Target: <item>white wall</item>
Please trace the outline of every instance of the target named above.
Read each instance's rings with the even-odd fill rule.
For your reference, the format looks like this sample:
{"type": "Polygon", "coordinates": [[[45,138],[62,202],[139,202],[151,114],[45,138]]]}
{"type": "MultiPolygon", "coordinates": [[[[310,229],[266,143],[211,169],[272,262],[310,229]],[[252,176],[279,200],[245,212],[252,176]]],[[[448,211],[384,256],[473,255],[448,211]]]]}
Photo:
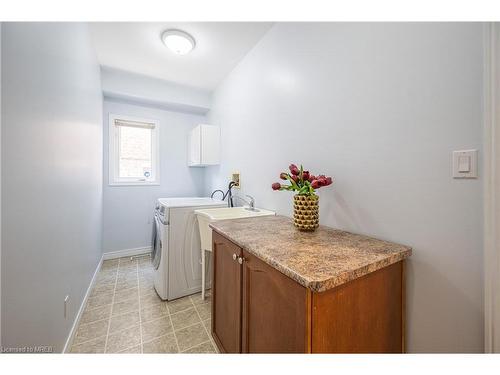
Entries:
{"type": "MultiPolygon", "coordinates": [[[[1,55],[2,37],[1,33],[2,29],[2,24],[0,21],[0,214],[1,212],[1,128],[2,130],[1,124],[1,120],[2,116],[1,115],[2,111],[1,88],[2,87],[1,80],[1,62],[2,60],[1,55]]],[[[0,215],[0,348],[2,345],[2,336],[1,325],[2,327],[1,320],[1,289],[2,291],[1,284],[1,257],[2,259],[1,250],[1,213],[0,215]]]]}
{"type": "Polygon", "coordinates": [[[61,351],[101,256],[102,182],[102,96],[100,86],[99,69],[86,24],[48,23],[4,23],[2,33],[2,271],[2,324],[3,346],[10,347],[45,345],[53,346],[55,351],[61,351]],[[66,295],[70,296],[68,318],[64,318],[63,302],[66,295]]]}
{"type": "Polygon", "coordinates": [[[109,98],[129,100],[139,104],[151,106],[168,110],[179,111],[188,113],[205,114],[208,112],[211,100],[211,92],[145,76],[133,73],[123,71],[107,67],[101,67],[101,74],[102,88],[105,97],[109,98]]]}
{"type": "Polygon", "coordinates": [[[188,168],[187,163],[188,148],[187,148],[189,131],[199,123],[205,122],[205,116],[173,112],[141,106],[130,103],[118,102],[106,99],[104,103],[104,185],[103,208],[103,251],[107,252],[131,249],[150,246],[151,242],[152,222],[156,199],[164,197],[201,196],[204,192],[204,172],[202,168],[188,168]],[[109,113],[155,119],[160,120],[160,174],[161,182],[159,186],[109,186],[108,170],[109,171],[108,125],[109,113]]]}
{"type": "Polygon", "coordinates": [[[285,192],[272,192],[270,185],[291,162],[302,163],[313,172],[336,176],[336,184],[319,192],[321,223],[413,246],[414,252],[407,269],[408,318],[407,325],[408,351],[413,352],[481,352],[483,348],[482,246],[482,180],[452,180],[451,175],[451,154],[453,150],[468,148],[482,149],[482,25],[475,23],[426,24],[422,23],[388,24],[339,23],[335,24],[288,23],[275,25],[216,90],[209,121],[222,127],[222,166],[211,168],[207,176],[209,190],[226,186],[230,171],[241,171],[242,193],[254,195],[258,206],[277,210],[279,214],[292,215],[292,194],[285,192]]]}

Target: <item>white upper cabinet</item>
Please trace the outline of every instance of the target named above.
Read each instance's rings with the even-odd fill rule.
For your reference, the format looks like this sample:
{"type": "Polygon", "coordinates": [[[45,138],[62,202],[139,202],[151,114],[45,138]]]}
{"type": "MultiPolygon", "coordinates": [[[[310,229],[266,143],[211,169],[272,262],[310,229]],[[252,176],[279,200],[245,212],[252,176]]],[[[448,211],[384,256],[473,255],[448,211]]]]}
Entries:
{"type": "Polygon", "coordinates": [[[190,132],[189,141],[189,156],[188,165],[193,167],[198,166],[203,166],[216,165],[220,163],[220,127],[212,125],[200,124],[190,132]]]}

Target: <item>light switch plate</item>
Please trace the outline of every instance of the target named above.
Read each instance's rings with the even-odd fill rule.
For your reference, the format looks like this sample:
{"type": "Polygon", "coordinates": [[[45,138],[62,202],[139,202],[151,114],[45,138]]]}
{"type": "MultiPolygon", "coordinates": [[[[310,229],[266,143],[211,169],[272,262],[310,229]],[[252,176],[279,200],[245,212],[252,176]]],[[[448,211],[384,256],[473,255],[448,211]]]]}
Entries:
{"type": "Polygon", "coordinates": [[[478,177],[478,150],[472,149],[474,150],[461,150],[453,152],[453,178],[464,178],[469,179],[478,177]]]}

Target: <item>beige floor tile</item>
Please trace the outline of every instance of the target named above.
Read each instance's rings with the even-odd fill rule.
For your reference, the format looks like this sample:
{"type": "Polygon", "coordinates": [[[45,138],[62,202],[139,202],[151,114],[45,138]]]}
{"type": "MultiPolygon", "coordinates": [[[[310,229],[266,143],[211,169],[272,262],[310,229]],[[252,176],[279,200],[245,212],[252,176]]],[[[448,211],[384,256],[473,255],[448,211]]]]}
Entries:
{"type": "Polygon", "coordinates": [[[147,307],[157,305],[163,305],[167,303],[164,301],[154,292],[154,293],[140,295],[141,308],[142,307],[147,307]]]}
{"type": "Polygon", "coordinates": [[[118,268],[120,270],[129,269],[133,269],[133,268],[137,269],[138,265],[137,261],[133,260],[132,262],[129,257],[128,259],[121,258],[119,263],[118,268]]]}
{"type": "Polygon", "coordinates": [[[118,270],[117,277],[122,279],[127,278],[136,278],[138,277],[137,268],[129,267],[131,268],[126,267],[128,268],[119,268],[118,270]]]}
{"type": "Polygon", "coordinates": [[[154,269],[151,263],[147,264],[138,264],[138,270],[140,275],[152,273],[154,273],[154,269]]]}
{"type": "Polygon", "coordinates": [[[147,275],[139,274],[139,284],[142,286],[149,285],[153,285],[154,282],[154,278],[147,275]]]}
{"type": "Polygon", "coordinates": [[[118,274],[116,282],[119,283],[125,283],[136,282],[138,281],[138,277],[136,272],[133,272],[129,273],[124,273],[118,274]]]}
{"type": "Polygon", "coordinates": [[[104,305],[106,306],[102,306],[92,309],[90,309],[86,308],[83,313],[81,318],[79,324],[84,324],[94,322],[100,320],[107,319],[110,317],[111,311],[111,306],[113,305],[104,305]]]}
{"type": "Polygon", "coordinates": [[[134,287],[132,288],[119,290],[115,292],[114,299],[115,303],[134,298],[138,298],[138,287],[134,287]]]}
{"type": "Polygon", "coordinates": [[[141,319],[142,323],[144,323],[166,316],[168,316],[168,310],[166,304],[161,304],[163,305],[159,305],[149,306],[141,309],[141,319]]]}
{"type": "Polygon", "coordinates": [[[198,304],[202,304],[206,303],[211,302],[211,297],[210,293],[206,293],[205,295],[205,299],[203,301],[201,298],[201,293],[198,293],[190,296],[192,300],[193,304],[197,305],[198,304]]]}
{"type": "Polygon", "coordinates": [[[112,311],[112,316],[126,313],[139,310],[139,299],[140,298],[136,297],[131,299],[122,301],[117,303],[113,304],[112,311]]]}
{"type": "Polygon", "coordinates": [[[151,257],[149,256],[142,256],[144,257],[137,258],[137,260],[138,264],[144,266],[151,267],[151,257]]]}
{"type": "Polygon", "coordinates": [[[154,282],[154,276],[151,272],[151,274],[147,274],[147,273],[142,272],[140,273],[139,274],[139,281],[140,285],[152,285],[154,282]]]}
{"type": "Polygon", "coordinates": [[[117,272],[117,268],[106,268],[102,269],[98,272],[97,277],[100,278],[116,276],[117,272]]]}
{"type": "Polygon", "coordinates": [[[139,292],[141,295],[145,295],[155,293],[157,293],[152,282],[150,285],[139,284],[139,292]]]}
{"type": "Polygon", "coordinates": [[[154,272],[152,268],[147,269],[143,268],[139,268],[139,277],[142,279],[148,280],[152,280],[154,276],[154,272]]]}
{"type": "Polygon", "coordinates": [[[76,345],[72,345],[71,352],[72,353],[104,353],[106,338],[106,336],[102,336],[102,337],[92,340],[76,345]]]}
{"type": "Polygon", "coordinates": [[[138,269],[138,264],[135,262],[131,262],[127,263],[121,264],[118,266],[118,273],[124,273],[133,272],[137,274],[138,269]]]}
{"type": "Polygon", "coordinates": [[[99,273],[96,278],[96,284],[101,285],[106,284],[110,284],[115,283],[116,277],[116,271],[111,272],[113,273],[102,273],[104,274],[99,273]]]}
{"type": "Polygon", "coordinates": [[[115,287],[114,283],[112,284],[106,284],[98,286],[94,286],[92,289],[90,295],[89,293],[89,298],[93,297],[97,297],[95,296],[105,294],[110,294],[114,293],[114,289],[115,287]]]}
{"type": "Polygon", "coordinates": [[[185,310],[194,306],[189,296],[187,296],[179,299],[167,302],[167,306],[169,310],[170,314],[172,314],[185,310]]]}
{"type": "Polygon", "coordinates": [[[109,334],[128,328],[138,325],[140,323],[139,312],[134,310],[133,312],[127,313],[121,315],[113,316],[110,321],[109,334]]]}
{"type": "Polygon", "coordinates": [[[175,338],[173,334],[167,334],[167,335],[157,338],[148,342],[143,342],[143,353],[177,353],[178,351],[177,344],[175,338]]]}
{"type": "Polygon", "coordinates": [[[131,348],[128,348],[124,350],[117,352],[120,354],[140,354],[142,353],[140,344],[136,346],[131,348]]]}
{"type": "Polygon", "coordinates": [[[140,287],[154,286],[154,282],[153,279],[149,280],[145,278],[141,277],[139,277],[139,283],[140,287]]]}
{"type": "Polygon", "coordinates": [[[123,280],[122,278],[122,281],[116,283],[116,286],[115,291],[119,291],[125,289],[129,289],[133,287],[137,287],[138,285],[138,281],[136,277],[135,279],[123,280]]]}
{"type": "Polygon", "coordinates": [[[170,318],[167,316],[161,318],[144,323],[142,323],[142,336],[143,342],[152,340],[153,339],[164,335],[172,332],[172,327],[170,318]]]}
{"type": "Polygon", "coordinates": [[[95,287],[99,288],[104,286],[107,285],[112,285],[114,286],[116,281],[116,277],[108,277],[102,278],[96,277],[95,286],[95,287]]]}
{"type": "Polygon", "coordinates": [[[93,309],[102,306],[111,304],[113,301],[113,293],[100,293],[102,294],[98,294],[94,297],[92,297],[88,298],[86,308],[91,309],[93,309]]]}
{"type": "Polygon", "coordinates": [[[93,353],[111,352],[118,353],[140,353],[142,348],[144,353],[177,353],[178,343],[174,334],[170,314],[180,338],[182,349],[189,353],[210,353],[216,349],[211,338],[207,338],[205,327],[210,330],[210,318],[200,322],[199,315],[205,318],[209,311],[206,306],[199,306],[210,303],[210,299],[202,301],[199,294],[169,302],[161,301],[154,290],[153,271],[149,258],[130,261],[129,257],[104,261],[89,297],[91,308],[84,311],[70,352],[93,353]],[[104,296],[114,298],[116,303],[97,306],[107,300],[104,296]],[[141,295],[144,306],[139,306],[139,295],[141,295]],[[141,329],[143,346],[141,347],[141,329]]]}
{"type": "Polygon", "coordinates": [[[129,281],[133,281],[137,279],[138,279],[137,271],[135,270],[130,270],[132,271],[120,272],[117,275],[117,283],[125,282],[129,281]]]}
{"type": "Polygon", "coordinates": [[[211,319],[205,319],[207,320],[203,320],[203,323],[208,333],[211,334],[211,328],[212,330],[211,323],[211,319]]]}
{"type": "Polygon", "coordinates": [[[171,315],[171,318],[174,330],[177,330],[192,325],[201,321],[194,307],[171,315]]]}
{"type": "Polygon", "coordinates": [[[209,337],[202,323],[200,323],[195,325],[181,329],[175,332],[180,350],[183,351],[198,345],[207,341],[209,341],[209,337]]]}
{"type": "Polygon", "coordinates": [[[151,269],[139,268],[139,278],[142,279],[152,281],[154,277],[154,271],[151,267],[151,269]]]}
{"type": "Polygon", "coordinates": [[[80,325],[77,332],[75,336],[74,343],[72,344],[78,344],[104,336],[107,334],[109,319],[98,321],[86,324],[80,325]]]}
{"type": "Polygon", "coordinates": [[[109,335],[108,338],[106,348],[106,353],[116,353],[122,350],[140,345],[141,339],[140,332],[140,328],[138,324],[137,326],[126,329],[109,335]]]}
{"type": "Polygon", "coordinates": [[[216,353],[216,351],[211,341],[206,341],[208,342],[203,343],[191,348],[184,351],[183,353],[201,353],[205,354],[212,353],[216,353]]]}
{"type": "Polygon", "coordinates": [[[207,319],[211,317],[211,304],[210,302],[208,303],[200,304],[196,304],[195,307],[199,314],[201,319],[203,320],[207,319]]]}
{"type": "Polygon", "coordinates": [[[119,259],[112,259],[108,260],[104,260],[101,267],[101,270],[108,269],[117,268],[119,263],[119,259]]]}

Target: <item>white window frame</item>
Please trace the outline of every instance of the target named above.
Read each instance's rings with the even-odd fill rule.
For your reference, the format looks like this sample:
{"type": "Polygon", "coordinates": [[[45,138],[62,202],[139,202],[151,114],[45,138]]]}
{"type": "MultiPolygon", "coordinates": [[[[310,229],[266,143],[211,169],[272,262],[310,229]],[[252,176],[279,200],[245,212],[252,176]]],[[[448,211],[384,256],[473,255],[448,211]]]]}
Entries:
{"type": "Polygon", "coordinates": [[[108,142],[109,158],[109,186],[145,186],[160,185],[160,159],[159,132],[160,122],[155,119],[147,119],[125,115],[111,114],[109,116],[109,138],[108,142]],[[119,178],[118,169],[118,165],[119,159],[118,155],[119,139],[119,135],[117,126],[115,126],[115,120],[118,120],[154,124],[154,128],[152,130],[152,174],[150,178],[119,178]]]}

